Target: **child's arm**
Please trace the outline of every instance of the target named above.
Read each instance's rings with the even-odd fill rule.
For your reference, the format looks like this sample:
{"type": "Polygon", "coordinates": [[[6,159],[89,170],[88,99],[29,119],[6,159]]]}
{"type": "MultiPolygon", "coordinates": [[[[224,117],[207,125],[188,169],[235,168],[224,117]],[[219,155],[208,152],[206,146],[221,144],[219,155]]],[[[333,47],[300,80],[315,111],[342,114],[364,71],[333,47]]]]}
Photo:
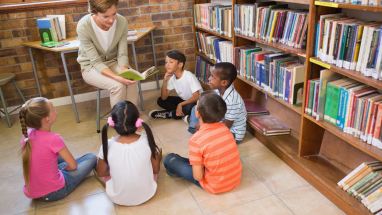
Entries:
{"type": "Polygon", "coordinates": [[[173,75],[173,73],[166,72],[164,76],[163,82],[161,90],[161,98],[162,100],[166,100],[169,95],[169,90],[167,89],[168,85],[168,82],[173,75]]]}
{"type": "Polygon", "coordinates": [[[196,103],[199,98],[200,94],[199,91],[197,91],[193,93],[191,98],[189,98],[189,99],[178,104],[176,111],[176,115],[179,116],[183,116],[184,114],[182,110],[182,106],[189,104],[196,103]]]}
{"type": "Polygon", "coordinates": [[[67,163],[67,167],[66,165],[65,169],[70,171],[72,170],[76,170],[77,168],[77,163],[70,151],[69,151],[67,147],[63,147],[58,153],[61,158],[67,163]]]}
{"type": "Polygon", "coordinates": [[[160,148],[158,152],[156,154],[155,158],[151,157],[151,161],[153,169],[153,173],[155,174],[159,174],[160,168],[160,163],[162,159],[162,149],[160,148]]]}
{"type": "Polygon", "coordinates": [[[201,181],[199,180],[203,179],[204,175],[204,166],[202,165],[192,165],[192,170],[194,179],[198,181],[201,181]]]}
{"type": "Polygon", "coordinates": [[[98,158],[97,161],[96,171],[98,176],[101,177],[110,176],[109,167],[107,163],[102,159],[98,158]]]}
{"type": "Polygon", "coordinates": [[[231,128],[233,124],[233,121],[225,119],[223,121],[225,125],[229,128],[231,128]]]}

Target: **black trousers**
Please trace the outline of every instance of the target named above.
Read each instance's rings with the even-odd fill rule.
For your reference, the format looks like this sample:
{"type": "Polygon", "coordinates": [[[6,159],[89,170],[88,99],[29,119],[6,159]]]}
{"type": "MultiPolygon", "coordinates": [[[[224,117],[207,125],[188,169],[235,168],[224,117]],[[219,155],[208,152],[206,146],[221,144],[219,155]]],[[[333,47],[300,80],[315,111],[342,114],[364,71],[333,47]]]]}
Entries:
{"type": "MultiPolygon", "coordinates": [[[[168,111],[171,111],[172,113],[172,118],[177,119],[179,119],[183,117],[181,116],[176,116],[176,109],[179,103],[183,102],[184,100],[177,96],[168,96],[166,100],[162,100],[161,97],[158,98],[157,103],[160,107],[168,111]]],[[[189,104],[182,106],[182,110],[185,116],[186,115],[190,115],[192,109],[196,104],[197,103],[193,103],[189,104]]]]}

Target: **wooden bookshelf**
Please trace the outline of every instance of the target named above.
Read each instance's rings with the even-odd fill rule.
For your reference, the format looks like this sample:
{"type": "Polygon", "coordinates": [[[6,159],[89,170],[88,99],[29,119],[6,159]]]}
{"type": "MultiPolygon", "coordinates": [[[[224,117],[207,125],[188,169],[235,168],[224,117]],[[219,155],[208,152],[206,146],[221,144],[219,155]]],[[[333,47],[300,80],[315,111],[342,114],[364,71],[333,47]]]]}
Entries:
{"type": "Polygon", "coordinates": [[[338,3],[321,1],[320,1],[315,1],[314,4],[318,6],[330,7],[334,8],[349,9],[362,11],[373,12],[382,12],[382,7],[380,6],[359,5],[351,4],[338,3]]]}
{"type": "Polygon", "coordinates": [[[302,114],[302,107],[300,106],[296,106],[288,103],[282,99],[277,97],[276,97],[259,86],[255,83],[251,81],[246,79],[243,77],[238,75],[237,78],[249,85],[256,89],[257,90],[262,92],[279,103],[283,105],[283,106],[292,110],[300,115],[302,114]]]}
{"type": "Polygon", "coordinates": [[[195,29],[198,31],[202,31],[206,33],[208,33],[215,36],[231,41],[232,41],[232,37],[229,37],[225,35],[223,35],[215,31],[210,30],[196,26],[195,25],[195,29]]]}
{"type": "MultiPolygon", "coordinates": [[[[318,121],[303,112],[305,99],[301,108],[290,104],[281,99],[274,96],[253,82],[238,75],[235,87],[243,98],[253,98],[257,102],[266,106],[274,116],[292,128],[293,135],[271,136],[265,136],[250,126],[256,138],[274,153],[347,214],[371,214],[368,210],[357,200],[337,186],[337,182],[363,161],[382,160],[382,150],[363,142],[349,134],[345,134],[335,126],[324,121],[318,121]]],[[[348,9],[381,13],[382,7],[342,4],[338,4],[334,7],[330,2],[323,2],[312,0],[276,0],[276,2],[309,5],[309,20],[306,49],[297,49],[277,43],[271,43],[251,37],[235,34],[232,24],[233,37],[229,38],[212,31],[194,26],[195,31],[199,30],[232,41],[234,47],[245,45],[259,44],[305,58],[305,82],[303,99],[305,97],[307,80],[319,77],[320,70],[326,68],[334,72],[381,90],[382,82],[362,75],[358,72],[344,69],[326,63],[314,57],[315,31],[315,25],[320,15],[338,12],[342,9],[348,9]]],[[[217,63],[196,49],[195,54],[212,64],[217,63]]],[[[251,0],[232,0],[232,4],[246,4],[256,2],[251,0]]],[[[208,3],[208,0],[201,0],[194,3],[208,3]]]]}
{"type": "Polygon", "coordinates": [[[347,143],[358,149],[363,152],[378,160],[382,160],[382,150],[374,146],[370,145],[351,135],[343,132],[340,129],[333,125],[325,121],[321,120],[317,121],[312,116],[305,114],[304,113],[304,117],[308,119],[323,128],[327,130],[339,138],[343,140],[347,143]]]}
{"type": "Polygon", "coordinates": [[[361,74],[360,72],[352,70],[348,70],[343,68],[338,67],[332,64],[329,64],[320,60],[320,59],[316,57],[312,57],[311,59],[310,57],[310,62],[311,62],[322,67],[329,69],[332,71],[360,82],[373,87],[377,89],[382,89],[382,82],[381,80],[377,80],[370,77],[367,77],[361,74]]]}
{"type": "Polygon", "coordinates": [[[288,53],[294,54],[305,58],[306,56],[306,50],[304,49],[299,49],[295,48],[279,43],[268,42],[261,39],[259,39],[252,37],[237,34],[234,36],[248,40],[265,45],[285,52],[288,53]]]}

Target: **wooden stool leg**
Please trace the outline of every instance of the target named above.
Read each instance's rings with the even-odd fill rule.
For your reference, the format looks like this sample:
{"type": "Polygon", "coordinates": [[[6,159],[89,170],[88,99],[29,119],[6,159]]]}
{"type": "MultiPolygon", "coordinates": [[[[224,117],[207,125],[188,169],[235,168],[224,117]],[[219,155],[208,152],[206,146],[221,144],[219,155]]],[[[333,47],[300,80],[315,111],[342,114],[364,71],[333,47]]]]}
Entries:
{"type": "Polygon", "coordinates": [[[11,127],[11,123],[7,108],[7,107],[3,93],[2,89],[0,87],[0,96],[3,107],[4,113],[7,121],[8,127],[11,127]]]}

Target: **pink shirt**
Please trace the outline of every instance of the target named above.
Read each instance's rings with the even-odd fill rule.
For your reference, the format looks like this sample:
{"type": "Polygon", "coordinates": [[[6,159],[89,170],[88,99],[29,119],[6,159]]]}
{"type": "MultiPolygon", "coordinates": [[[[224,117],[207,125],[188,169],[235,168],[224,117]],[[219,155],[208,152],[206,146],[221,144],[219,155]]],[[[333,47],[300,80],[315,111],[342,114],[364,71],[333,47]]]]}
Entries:
{"type": "MultiPolygon", "coordinates": [[[[31,145],[30,180],[29,191],[24,184],[24,192],[27,197],[32,198],[38,198],[46,195],[52,192],[59,190],[65,186],[65,181],[64,177],[62,173],[58,168],[58,152],[65,147],[63,139],[60,135],[52,132],[30,129],[28,132],[31,145]]],[[[23,139],[22,138],[21,143],[23,146],[25,143],[23,139]]]]}

